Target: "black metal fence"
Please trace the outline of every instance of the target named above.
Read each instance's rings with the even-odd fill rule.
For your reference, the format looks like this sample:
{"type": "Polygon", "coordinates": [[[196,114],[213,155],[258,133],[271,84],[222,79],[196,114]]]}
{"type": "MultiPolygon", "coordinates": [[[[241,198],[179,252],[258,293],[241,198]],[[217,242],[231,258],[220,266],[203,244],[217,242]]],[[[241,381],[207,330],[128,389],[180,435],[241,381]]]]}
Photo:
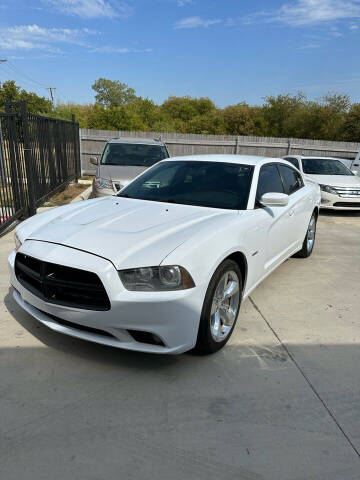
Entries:
{"type": "Polygon", "coordinates": [[[8,103],[4,114],[0,112],[0,233],[7,229],[14,220],[34,215],[38,206],[72,180],[76,180],[80,175],[79,125],[74,121],[65,121],[28,113],[25,103],[18,104],[8,103]]]}

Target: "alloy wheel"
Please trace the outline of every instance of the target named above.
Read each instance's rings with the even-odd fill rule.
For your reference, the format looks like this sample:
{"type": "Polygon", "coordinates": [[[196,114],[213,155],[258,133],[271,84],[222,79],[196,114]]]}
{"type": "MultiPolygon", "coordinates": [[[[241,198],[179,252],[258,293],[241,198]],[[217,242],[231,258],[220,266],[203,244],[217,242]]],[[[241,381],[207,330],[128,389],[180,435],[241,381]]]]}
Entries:
{"type": "Polygon", "coordinates": [[[316,219],[314,214],[311,218],[308,228],[307,235],[307,246],[308,252],[311,252],[314,246],[316,230],[316,219]]]}
{"type": "Polygon", "coordinates": [[[240,297],[239,278],[235,271],[229,269],[221,278],[216,288],[212,302],[210,318],[210,329],[212,337],[216,342],[221,342],[227,338],[231,331],[237,317],[240,301],[240,297]]]}

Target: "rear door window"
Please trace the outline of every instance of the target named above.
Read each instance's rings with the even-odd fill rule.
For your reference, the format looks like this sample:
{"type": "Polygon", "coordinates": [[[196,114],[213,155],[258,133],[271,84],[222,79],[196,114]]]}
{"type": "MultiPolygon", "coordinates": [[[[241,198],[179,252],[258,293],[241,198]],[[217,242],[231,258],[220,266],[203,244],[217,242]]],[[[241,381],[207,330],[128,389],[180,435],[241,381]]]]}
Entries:
{"type": "Polygon", "coordinates": [[[299,160],[295,158],[291,157],[286,157],[285,160],[289,162],[293,165],[299,170],[300,170],[299,160]]]}
{"type": "Polygon", "coordinates": [[[301,175],[297,171],[292,168],[282,164],[279,164],[279,167],[284,186],[285,193],[290,195],[298,190],[304,186],[304,184],[301,175]]]}
{"type": "Polygon", "coordinates": [[[261,198],[265,193],[275,192],[276,193],[284,193],[283,184],[276,164],[271,164],[267,165],[264,165],[260,170],[257,190],[256,199],[259,202],[261,198]]]}

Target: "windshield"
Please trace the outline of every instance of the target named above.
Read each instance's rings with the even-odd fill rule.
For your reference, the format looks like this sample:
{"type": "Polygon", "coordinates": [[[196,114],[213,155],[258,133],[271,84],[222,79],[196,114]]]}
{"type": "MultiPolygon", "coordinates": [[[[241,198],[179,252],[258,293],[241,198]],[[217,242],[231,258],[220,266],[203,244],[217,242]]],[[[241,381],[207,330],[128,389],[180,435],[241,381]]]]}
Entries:
{"type": "Polygon", "coordinates": [[[305,174],[324,175],[343,175],[350,176],[354,174],[342,163],[338,160],[329,159],[325,159],[303,158],[302,161],[303,170],[305,174]]]}
{"type": "Polygon", "coordinates": [[[101,161],[101,165],[132,166],[142,166],[149,167],[162,160],[169,157],[166,147],[162,145],[127,144],[110,143],[106,145],[101,161]]]}
{"type": "Polygon", "coordinates": [[[169,161],[160,163],[136,179],[129,185],[122,190],[119,196],[124,197],[155,201],[199,206],[215,208],[243,210],[247,208],[248,199],[253,173],[254,166],[215,162],[195,161],[169,161]]]}

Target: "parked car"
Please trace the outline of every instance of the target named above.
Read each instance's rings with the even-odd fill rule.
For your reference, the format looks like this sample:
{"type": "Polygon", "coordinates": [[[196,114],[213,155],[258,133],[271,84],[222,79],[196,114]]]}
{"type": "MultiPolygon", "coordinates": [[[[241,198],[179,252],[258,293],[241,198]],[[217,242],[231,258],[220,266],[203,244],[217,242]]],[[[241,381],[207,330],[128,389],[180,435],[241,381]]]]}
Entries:
{"type": "Polygon", "coordinates": [[[102,196],[115,195],[120,189],[145,170],[161,160],[169,157],[169,153],[165,144],[159,140],[146,139],[140,138],[120,138],[110,140],[105,147],[99,163],[97,157],[90,157],[90,162],[98,167],[93,183],[92,197],[96,198],[102,196]]]}
{"type": "Polygon", "coordinates": [[[284,159],[288,161],[303,173],[306,178],[316,182],[320,185],[321,193],[321,208],[337,210],[360,210],[360,179],[357,175],[357,171],[353,172],[348,168],[338,159],[327,157],[319,157],[297,156],[285,156],[284,159]]]}
{"type": "Polygon", "coordinates": [[[166,159],[153,166],[134,180],[117,195],[63,206],[35,216],[21,223],[15,230],[15,249],[8,257],[14,298],[21,307],[45,325],[58,332],[99,343],[126,349],[158,353],[177,354],[194,348],[205,353],[215,352],[225,345],[234,329],[242,299],[246,298],[262,280],[290,256],[308,257],[313,251],[320,198],[319,185],[305,182],[301,173],[284,160],[232,155],[204,155],[166,159]]]}

